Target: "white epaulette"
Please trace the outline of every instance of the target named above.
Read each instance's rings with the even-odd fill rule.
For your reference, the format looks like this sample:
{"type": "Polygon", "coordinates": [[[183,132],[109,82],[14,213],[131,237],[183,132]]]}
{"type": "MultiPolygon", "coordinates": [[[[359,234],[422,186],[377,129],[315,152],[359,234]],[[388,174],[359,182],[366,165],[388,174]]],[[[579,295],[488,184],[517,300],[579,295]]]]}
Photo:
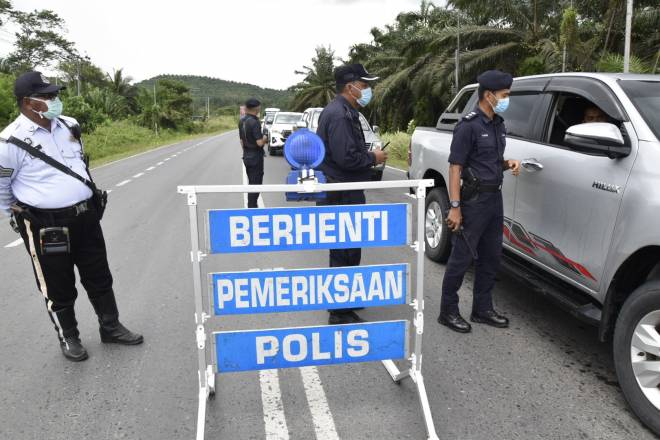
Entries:
{"type": "Polygon", "coordinates": [[[463,116],[464,121],[465,120],[469,120],[468,121],[473,119],[473,118],[477,116],[477,112],[473,111],[472,111],[463,116]]]}

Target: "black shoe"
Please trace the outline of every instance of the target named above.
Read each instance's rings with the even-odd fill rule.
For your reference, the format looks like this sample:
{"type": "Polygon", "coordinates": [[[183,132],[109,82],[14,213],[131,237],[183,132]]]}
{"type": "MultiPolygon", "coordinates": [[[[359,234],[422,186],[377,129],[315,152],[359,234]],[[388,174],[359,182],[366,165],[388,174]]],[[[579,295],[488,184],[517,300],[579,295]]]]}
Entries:
{"type": "Polygon", "coordinates": [[[470,318],[472,322],[484,324],[499,328],[507,328],[509,325],[509,319],[499,314],[493,310],[489,310],[478,314],[473,312],[470,318]]]}
{"type": "Polygon", "coordinates": [[[456,313],[441,313],[438,318],[438,323],[439,323],[457,332],[462,333],[467,333],[471,332],[471,326],[460,314],[456,313]]]}
{"type": "Polygon", "coordinates": [[[126,328],[119,322],[117,321],[114,325],[110,326],[105,325],[100,327],[100,331],[101,341],[104,343],[114,343],[126,345],[137,345],[143,343],[144,339],[142,335],[132,332],[126,328]]]}
{"type": "Polygon", "coordinates": [[[330,312],[328,322],[329,325],[338,324],[344,324],[361,323],[366,321],[358,316],[355,312],[351,311],[345,312],[330,312]]]}
{"type": "Polygon", "coordinates": [[[81,343],[80,339],[76,337],[66,337],[60,344],[63,355],[68,359],[72,361],[77,362],[82,361],[88,358],[88,354],[86,350],[81,343]]]}

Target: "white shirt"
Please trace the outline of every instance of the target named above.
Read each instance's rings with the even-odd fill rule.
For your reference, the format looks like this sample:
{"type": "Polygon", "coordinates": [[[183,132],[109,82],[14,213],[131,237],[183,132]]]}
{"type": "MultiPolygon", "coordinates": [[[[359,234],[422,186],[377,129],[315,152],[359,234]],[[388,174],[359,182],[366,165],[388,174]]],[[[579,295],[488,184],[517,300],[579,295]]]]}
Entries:
{"type": "MultiPolygon", "coordinates": [[[[83,159],[83,154],[81,146],[64,123],[56,119],[51,122],[51,130],[49,131],[21,115],[0,133],[0,213],[10,214],[9,207],[18,200],[30,206],[45,209],[55,209],[68,207],[92,197],[92,191],[82,182],[56,169],[14,145],[6,142],[12,136],[36,147],[41,146],[43,152],[68,167],[81,176],[89,179],[83,159]]],[[[62,117],[71,126],[79,124],[74,118],[62,117]]]]}

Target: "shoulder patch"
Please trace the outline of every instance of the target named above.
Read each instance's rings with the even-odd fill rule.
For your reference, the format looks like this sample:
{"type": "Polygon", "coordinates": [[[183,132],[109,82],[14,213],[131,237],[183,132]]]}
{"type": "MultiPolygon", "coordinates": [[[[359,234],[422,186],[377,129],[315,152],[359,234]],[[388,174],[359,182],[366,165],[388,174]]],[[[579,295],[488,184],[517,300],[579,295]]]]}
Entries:
{"type": "Polygon", "coordinates": [[[11,178],[14,172],[14,169],[10,168],[6,168],[1,165],[0,166],[0,178],[11,178]]]}
{"type": "Polygon", "coordinates": [[[467,121],[471,120],[477,116],[477,112],[472,111],[464,115],[462,119],[467,120],[467,121]]]}

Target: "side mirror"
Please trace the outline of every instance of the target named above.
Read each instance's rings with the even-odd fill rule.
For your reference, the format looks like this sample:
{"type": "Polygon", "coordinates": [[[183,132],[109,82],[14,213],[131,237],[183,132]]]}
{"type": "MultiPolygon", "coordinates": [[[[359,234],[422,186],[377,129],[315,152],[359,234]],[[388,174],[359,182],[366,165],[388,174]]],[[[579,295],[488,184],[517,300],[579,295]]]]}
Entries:
{"type": "Polygon", "coordinates": [[[616,125],[609,123],[583,123],[571,126],[567,129],[564,138],[564,142],[578,151],[604,155],[612,159],[614,159],[628,156],[631,151],[630,145],[626,145],[621,131],[616,125]]]}
{"type": "Polygon", "coordinates": [[[379,133],[380,135],[380,127],[378,125],[374,125],[373,127],[372,125],[372,129],[374,133],[378,135],[379,133]]]}

